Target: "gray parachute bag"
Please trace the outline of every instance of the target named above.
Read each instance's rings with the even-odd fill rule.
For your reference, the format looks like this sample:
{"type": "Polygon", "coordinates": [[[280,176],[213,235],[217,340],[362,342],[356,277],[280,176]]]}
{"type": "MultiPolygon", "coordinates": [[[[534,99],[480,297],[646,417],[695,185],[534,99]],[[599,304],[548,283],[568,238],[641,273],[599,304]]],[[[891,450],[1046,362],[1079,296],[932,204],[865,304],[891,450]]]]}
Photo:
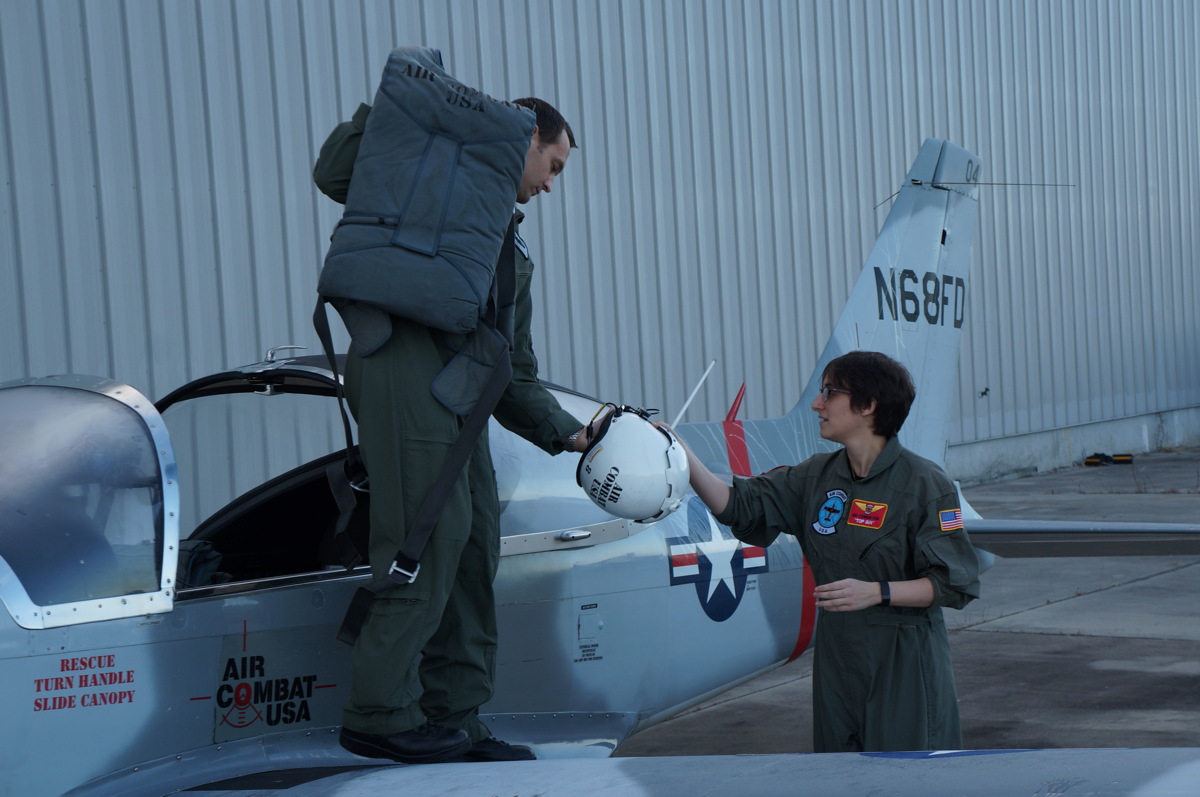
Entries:
{"type": "Polygon", "coordinates": [[[326,473],[340,512],[334,532],[348,569],[360,560],[346,533],[366,473],[356,452],[325,309],[326,300],[339,310],[361,357],[371,355],[391,335],[390,313],[448,333],[446,343],[456,353],[430,385],[432,394],[465,419],[386,576],[358,589],[337,636],[352,645],[377,594],[417,579],[420,557],[444,504],[512,374],[510,355],[511,322],[504,311],[515,291],[513,208],[535,124],[533,111],[492,98],[453,79],[443,70],[439,52],[410,46],[392,51],[360,141],[346,200],[346,210],[334,232],[318,284],[314,323],[336,380],[346,442],[346,462],[332,462],[326,473]],[[498,258],[507,262],[497,275],[498,258]]]}
{"type": "Polygon", "coordinates": [[[334,231],[317,289],[345,315],[356,301],[445,332],[464,333],[474,331],[487,305],[499,255],[508,229],[535,123],[533,111],[495,99],[454,79],[443,70],[439,51],[417,46],[392,50],[361,140],[343,217],[334,231]]]}

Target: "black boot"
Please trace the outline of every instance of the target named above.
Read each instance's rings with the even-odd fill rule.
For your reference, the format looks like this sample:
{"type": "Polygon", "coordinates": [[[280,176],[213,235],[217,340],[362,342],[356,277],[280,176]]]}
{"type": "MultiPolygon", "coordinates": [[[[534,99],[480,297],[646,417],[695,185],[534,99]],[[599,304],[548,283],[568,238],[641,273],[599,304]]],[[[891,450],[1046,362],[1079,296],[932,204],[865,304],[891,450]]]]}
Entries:
{"type": "Polygon", "coordinates": [[[343,727],[338,741],[343,748],[357,755],[372,758],[384,758],[409,764],[441,762],[461,755],[472,748],[468,734],[464,731],[445,727],[431,722],[427,722],[416,729],[391,734],[370,734],[354,731],[343,727]]]}
{"type": "Polygon", "coordinates": [[[462,755],[462,760],[473,761],[502,761],[535,760],[536,756],[529,747],[521,745],[512,745],[506,742],[491,737],[475,743],[462,755]]]}

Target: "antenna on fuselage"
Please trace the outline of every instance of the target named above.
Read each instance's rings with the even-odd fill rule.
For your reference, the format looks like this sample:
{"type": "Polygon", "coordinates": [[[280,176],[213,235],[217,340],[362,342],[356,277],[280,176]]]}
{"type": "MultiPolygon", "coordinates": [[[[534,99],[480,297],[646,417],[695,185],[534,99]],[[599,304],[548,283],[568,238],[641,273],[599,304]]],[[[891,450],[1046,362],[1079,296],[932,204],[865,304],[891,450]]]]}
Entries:
{"type": "Polygon", "coordinates": [[[673,429],[677,425],[692,401],[696,395],[718,360],[714,357],[700,378],[697,384],[670,425],[673,429]]]}

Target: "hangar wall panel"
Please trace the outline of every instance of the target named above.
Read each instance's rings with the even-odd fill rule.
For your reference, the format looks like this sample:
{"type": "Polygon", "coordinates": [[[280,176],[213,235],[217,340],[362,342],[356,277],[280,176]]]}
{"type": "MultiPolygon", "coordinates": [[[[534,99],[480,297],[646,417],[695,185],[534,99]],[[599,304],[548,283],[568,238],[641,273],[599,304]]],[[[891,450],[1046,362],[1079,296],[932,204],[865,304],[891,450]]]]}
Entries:
{"type": "Polygon", "coordinates": [[[441,47],[452,74],[499,97],[538,94],[556,103],[574,124],[581,146],[551,195],[534,199],[524,231],[539,264],[537,338],[544,377],[609,399],[657,407],[673,418],[712,357],[719,361],[687,418],[720,418],[744,379],[748,385],[743,418],[779,414],[794,405],[921,140],[932,135],[951,139],[984,157],[984,187],[961,368],[961,389],[951,442],[969,443],[1200,405],[1197,257],[1200,117],[1199,10],[1191,0],[963,1],[552,0],[112,0],[0,1],[0,335],[3,378],[71,371],[117,376],[155,397],[201,373],[258,359],[270,345],[318,345],[309,321],[316,275],[339,208],[314,190],[308,172],[326,132],[372,95],[389,49],[408,42],[441,47]]]}

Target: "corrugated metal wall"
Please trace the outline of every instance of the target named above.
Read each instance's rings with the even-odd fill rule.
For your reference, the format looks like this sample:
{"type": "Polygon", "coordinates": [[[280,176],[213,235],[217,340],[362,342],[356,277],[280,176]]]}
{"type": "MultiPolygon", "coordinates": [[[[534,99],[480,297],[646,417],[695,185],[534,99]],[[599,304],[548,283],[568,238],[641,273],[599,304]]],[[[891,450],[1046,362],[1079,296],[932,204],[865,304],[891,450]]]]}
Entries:
{"type": "Polygon", "coordinates": [[[155,396],[207,371],[256,359],[283,342],[318,346],[309,322],[316,276],[338,208],[313,188],[308,170],[328,129],[372,96],[389,49],[400,43],[441,47],[453,75],[496,96],[543,95],[570,118],[581,143],[551,195],[534,199],[524,231],[539,264],[537,338],[544,377],[608,398],[677,411],[711,358],[719,364],[687,416],[693,420],[721,417],[743,379],[749,384],[743,417],[780,414],[796,400],[884,217],[892,194],[925,136],[947,137],[984,157],[983,196],[955,441],[970,442],[1200,404],[1200,331],[1196,321],[1200,175],[1200,11],[1192,0],[977,1],[617,0],[396,0],[0,0],[0,325],[2,378],[70,371],[114,375],[155,396]]]}

